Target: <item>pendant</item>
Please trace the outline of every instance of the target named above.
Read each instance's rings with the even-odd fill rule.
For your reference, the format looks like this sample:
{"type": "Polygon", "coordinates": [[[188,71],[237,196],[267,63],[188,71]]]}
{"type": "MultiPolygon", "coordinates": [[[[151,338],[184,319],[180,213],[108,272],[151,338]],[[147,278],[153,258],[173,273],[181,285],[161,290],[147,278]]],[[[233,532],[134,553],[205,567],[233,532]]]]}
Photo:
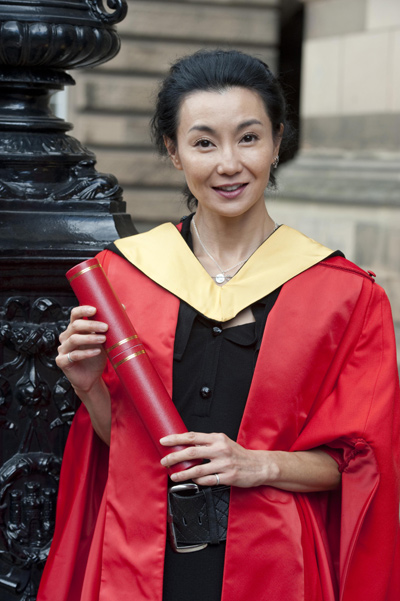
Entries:
{"type": "Polygon", "coordinates": [[[221,284],[225,281],[225,276],[221,273],[219,274],[217,274],[215,278],[216,283],[221,284]]]}

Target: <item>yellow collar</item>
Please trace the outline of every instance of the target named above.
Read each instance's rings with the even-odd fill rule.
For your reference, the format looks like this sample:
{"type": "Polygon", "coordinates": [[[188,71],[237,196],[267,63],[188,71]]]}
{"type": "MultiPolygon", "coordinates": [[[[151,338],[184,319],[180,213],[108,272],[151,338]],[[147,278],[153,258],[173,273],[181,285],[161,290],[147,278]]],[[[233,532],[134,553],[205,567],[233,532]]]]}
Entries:
{"type": "Polygon", "coordinates": [[[202,314],[211,319],[222,322],[232,319],[242,310],[273,291],[297,275],[329,256],[332,251],[288,226],[282,226],[259,247],[231,280],[223,286],[218,286],[205,270],[192,252],[176,227],[171,223],[166,223],[148,232],[117,240],[115,244],[125,258],[151,279],[174,295],[186,302],[202,314]]]}

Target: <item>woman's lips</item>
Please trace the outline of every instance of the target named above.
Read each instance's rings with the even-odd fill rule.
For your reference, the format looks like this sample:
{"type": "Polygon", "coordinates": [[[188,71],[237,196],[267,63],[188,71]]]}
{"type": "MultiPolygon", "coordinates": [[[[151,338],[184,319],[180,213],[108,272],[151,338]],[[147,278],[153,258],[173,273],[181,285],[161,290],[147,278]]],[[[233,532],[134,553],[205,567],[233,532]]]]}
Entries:
{"type": "Polygon", "coordinates": [[[238,197],[244,190],[249,184],[245,183],[243,184],[235,184],[222,186],[214,187],[213,188],[218,194],[228,199],[232,199],[238,197]]]}

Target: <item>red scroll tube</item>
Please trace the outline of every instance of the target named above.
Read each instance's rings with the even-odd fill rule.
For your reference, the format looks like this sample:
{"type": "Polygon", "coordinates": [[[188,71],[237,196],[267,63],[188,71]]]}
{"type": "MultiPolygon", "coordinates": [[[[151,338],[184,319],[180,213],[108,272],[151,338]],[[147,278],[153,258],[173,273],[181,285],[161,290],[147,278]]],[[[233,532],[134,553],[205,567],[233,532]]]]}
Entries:
{"type": "MultiPolygon", "coordinates": [[[[95,257],[79,264],[67,272],[67,277],[81,305],[90,305],[97,308],[96,319],[109,325],[104,345],[109,360],[132,401],[159,453],[163,457],[173,451],[182,450],[184,446],[164,447],[159,443],[159,439],[166,435],[187,432],[186,428],[180,416],[157,373],[152,365],[140,340],[120,301],[117,297],[102,267],[95,257]]],[[[169,474],[198,465],[201,461],[185,461],[170,467],[169,474]]]]}

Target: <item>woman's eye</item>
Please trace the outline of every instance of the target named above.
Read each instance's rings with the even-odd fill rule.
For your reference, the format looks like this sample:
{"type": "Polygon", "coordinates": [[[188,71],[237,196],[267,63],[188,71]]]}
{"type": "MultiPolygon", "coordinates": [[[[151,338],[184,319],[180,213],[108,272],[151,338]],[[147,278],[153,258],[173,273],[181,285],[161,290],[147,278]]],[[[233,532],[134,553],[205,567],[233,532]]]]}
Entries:
{"type": "Polygon", "coordinates": [[[205,139],[200,139],[202,140],[198,140],[195,145],[200,147],[203,148],[210,148],[212,144],[209,140],[205,139]]]}
{"type": "Polygon", "coordinates": [[[254,134],[245,134],[242,139],[242,141],[246,143],[250,143],[258,139],[256,135],[254,134]]]}

